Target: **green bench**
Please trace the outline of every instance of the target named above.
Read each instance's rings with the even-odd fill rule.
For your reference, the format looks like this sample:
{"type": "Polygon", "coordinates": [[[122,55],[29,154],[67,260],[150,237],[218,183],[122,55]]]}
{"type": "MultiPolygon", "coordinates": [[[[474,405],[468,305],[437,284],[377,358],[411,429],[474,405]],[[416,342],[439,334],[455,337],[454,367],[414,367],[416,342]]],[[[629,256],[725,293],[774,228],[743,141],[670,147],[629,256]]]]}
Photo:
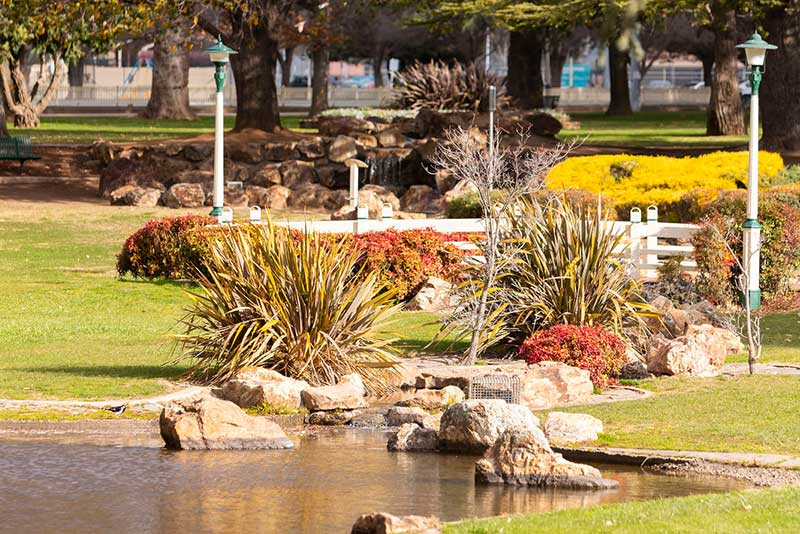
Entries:
{"type": "Polygon", "coordinates": [[[20,172],[22,172],[25,162],[31,160],[41,160],[40,156],[33,155],[31,137],[14,137],[4,138],[0,137],[0,160],[15,160],[20,162],[20,172]]]}

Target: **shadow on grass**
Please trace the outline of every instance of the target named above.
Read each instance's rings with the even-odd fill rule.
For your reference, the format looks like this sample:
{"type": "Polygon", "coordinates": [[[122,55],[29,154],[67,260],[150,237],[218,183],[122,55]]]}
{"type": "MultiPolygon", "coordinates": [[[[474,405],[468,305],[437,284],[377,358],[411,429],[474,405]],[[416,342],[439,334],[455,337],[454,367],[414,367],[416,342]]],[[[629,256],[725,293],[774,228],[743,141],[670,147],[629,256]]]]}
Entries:
{"type": "Polygon", "coordinates": [[[64,367],[46,367],[24,368],[19,370],[26,372],[38,374],[65,374],[86,377],[131,378],[156,378],[173,379],[177,378],[187,371],[188,367],[173,365],[131,365],[129,366],[86,366],[64,367]]]}
{"type": "Polygon", "coordinates": [[[424,354],[434,354],[460,352],[465,351],[469,345],[467,341],[458,341],[454,342],[444,341],[430,345],[430,339],[403,339],[394,343],[395,348],[404,353],[410,353],[414,352],[424,354]]]}
{"type": "Polygon", "coordinates": [[[123,283],[152,285],[162,287],[170,287],[186,289],[191,289],[199,287],[193,280],[175,280],[164,278],[151,279],[141,278],[136,278],[129,275],[125,275],[117,278],[117,281],[123,283]]]}

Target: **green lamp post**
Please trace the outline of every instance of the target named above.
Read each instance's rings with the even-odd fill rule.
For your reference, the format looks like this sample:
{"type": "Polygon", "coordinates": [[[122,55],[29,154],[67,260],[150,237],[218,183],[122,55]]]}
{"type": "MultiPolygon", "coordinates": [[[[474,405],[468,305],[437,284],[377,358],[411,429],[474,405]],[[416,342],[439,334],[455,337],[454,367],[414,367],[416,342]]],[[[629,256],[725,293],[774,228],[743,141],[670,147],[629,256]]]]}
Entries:
{"type": "Polygon", "coordinates": [[[215,137],[214,170],[213,209],[209,215],[221,217],[224,203],[224,174],[223,169],[224,147],[223,138],[224,126],[223,91],[225,79],[225,70],[230,55],[238,52],[224,45],[220,35],[217,42],[206,50],[215,68],[214,78],[216,83],[215,137]]]}
{"type": "Polygon", "coordinates": [[[748,276],[746,292],[742,296],[744,306],[749,304],[750,309],[759,309],[761,302],[761,294],[759,278],[760,264],[760,238],[761,226],[758,222],[758,162],[759,108],[759,89],[764,67],[766,51],[778,48],[763,40],[758,33],[754,33],[745,43],[736,46],[745,50],[748,64],[751,68],[750,77],[751,87],[749,141],[748,193],[747,212],[746,220],[743,226],[743,267],[748,276]]]}

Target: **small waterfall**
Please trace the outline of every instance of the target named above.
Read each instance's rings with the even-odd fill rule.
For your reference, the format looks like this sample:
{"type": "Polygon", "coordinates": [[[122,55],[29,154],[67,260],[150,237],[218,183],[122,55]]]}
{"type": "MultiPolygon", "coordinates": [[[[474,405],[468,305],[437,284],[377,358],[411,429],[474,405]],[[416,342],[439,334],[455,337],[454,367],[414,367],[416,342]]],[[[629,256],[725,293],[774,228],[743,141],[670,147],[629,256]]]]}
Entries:
{"type": "Polygon", "coordinates": [[[377,155],[368,157],[366,161],[368,166],[366,172],[366,183],[378,185],[389,188],[399,188],[403,186],[401,179],[403,168],[403,161],[398,155],[392,154],[386,155],[377,155]]]}

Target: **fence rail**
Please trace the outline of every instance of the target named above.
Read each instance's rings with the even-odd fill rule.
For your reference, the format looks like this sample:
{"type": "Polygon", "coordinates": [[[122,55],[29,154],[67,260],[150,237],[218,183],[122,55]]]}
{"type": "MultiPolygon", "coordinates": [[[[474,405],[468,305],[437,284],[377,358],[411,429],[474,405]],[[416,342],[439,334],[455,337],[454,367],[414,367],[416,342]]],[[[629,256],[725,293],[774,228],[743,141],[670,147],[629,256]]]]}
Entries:
{"type": "MultiPolygon", "coordinates": [[[[668,258],[678,256],[684,258],[681,262],[681,270],[691,276],[697,275],[697,264],[692,258],[694,249],[690,242],[691,237],[700,227],[691,224],[663,223],[657,221],[657,211],[652,206],[648,211],[648,218],[647,222],[625,221],[602,221],[601,224],[609,226],[614,233],[621,233],[625,235],[621,248],[617,251],[620,256],[626,258],[632,270],[641,280],[650,281],[657,279],[657,270],[668,258]]],[[[393,228],[399,231],[417,229],[430,229],[443,233],[484,233],[484,226],[481,219],[419,219],[399,220],[395,219],[373,220],[363,220],[349,221],[324,221],[284,222],[279,224],[293,229],[323,233],[352,233],[357,234],[376,231],[383,231],[393,228]]],[[[458,241],[453,243],[462,250],[474,251],[478,248],[473,243],[458,241]]]]}
{"type": "MultiPolygon", "coordinates": [[[[91,108],[112,108],[145,107],[150,95],[150,86],[85,86],[81,87],[63,87],[59,89],[50,107],[91,108]]],[[[692,89],[675,88],[671,89],[642,89],[642,104],[649,107],[670,106],[704,106],[708,104],[710,96],[709,88],[692,89]]],[[[395,92],[390,88],[355,88],[329,87],[329,104],[334,107],[357,107],[386,105],[393,99],[395,92]]],[[[568,110],[572,108],[599,107],[608,105],[610,98],[608,89],[598,88],[555,88],[547,90],[549,95],[559,95],[559,107],[568,110]]],[[[308,108],[311,101],[311,89],[304,87],[278,87],[279,106],[286,108],[308,108]]],[[[190,105],[198,107],[213,106],[215,102],[215,88],[211,85],[189,87],[190,105]]],[[[228,84],[224,90],[226,104],[233,106],[236,102],[235,86],[228,84]]]]}

